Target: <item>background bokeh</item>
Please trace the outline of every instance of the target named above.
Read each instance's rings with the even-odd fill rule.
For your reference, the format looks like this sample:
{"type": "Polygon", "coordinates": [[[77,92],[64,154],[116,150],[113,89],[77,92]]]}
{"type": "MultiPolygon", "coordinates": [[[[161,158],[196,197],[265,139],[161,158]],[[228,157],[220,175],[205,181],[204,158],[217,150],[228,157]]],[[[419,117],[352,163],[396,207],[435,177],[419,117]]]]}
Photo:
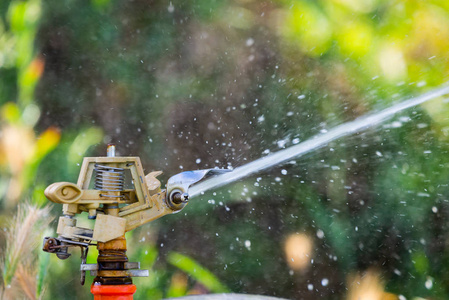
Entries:
{"type": "MultiPolygon", "coordinates": [[[[1,0],[0,7],[0,209],[2,272],[2,294],[5,298],[84,299],[89,296],[90,276],[85,287],[78,286],[80,260],[76,249],[70,259],[63,261],[39,250],[42,234],[53,235],[61,209],[57,204],[43,209],[48,202],[42,193],[46,186],[57,181],[76,182],[82,157],[104,155],[107,143],[114,142],[120,155],[140,156],[146,171],[163,170],[162,182],[180,171],[214,167],[233,168],[305,140],[341,124],[440,86],[448,80],[449,22],[449,2],[433,0],[271,0],[188,0],[178,1],[156,0],[1,0]]],[[[168,216],[127,234],[130,260],[150,269],[150,277],[134,279],[138,289],[134,299],[157,299],[194,293],[229,292],[269,295],[291,299],[446,299],[449,292],[448,218],[449,214],[449,99],[438,98],[402,112],[383,124],[338,140],[303,157],[195,198],[180,214],[168,216]]],[[[87,261],[93,263],[97,254],[92,250],[87,261]]]]}

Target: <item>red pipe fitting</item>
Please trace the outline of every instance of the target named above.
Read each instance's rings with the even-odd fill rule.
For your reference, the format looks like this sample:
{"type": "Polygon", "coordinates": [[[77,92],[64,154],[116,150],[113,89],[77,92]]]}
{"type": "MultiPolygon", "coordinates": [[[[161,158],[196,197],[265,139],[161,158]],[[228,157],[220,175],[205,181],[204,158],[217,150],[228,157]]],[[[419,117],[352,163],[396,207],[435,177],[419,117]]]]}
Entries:
{"type": "Polygon", "coordinates": [[[92,284],[91,288],[91,292],[94,296],[94,300],[132,300],[134,294],[136,290],[136,285],[133,284],[129,285],[108,285],[92,284]]]}

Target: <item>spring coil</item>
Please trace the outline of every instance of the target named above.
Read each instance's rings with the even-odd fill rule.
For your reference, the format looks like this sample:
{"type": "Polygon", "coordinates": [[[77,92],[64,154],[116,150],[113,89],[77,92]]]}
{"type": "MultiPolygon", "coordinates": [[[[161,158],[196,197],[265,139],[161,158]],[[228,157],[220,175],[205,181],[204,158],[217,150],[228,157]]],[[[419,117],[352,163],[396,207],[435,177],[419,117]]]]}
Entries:
{"type": "MultiPolygon", "coordinates": [[[[124,169],[97,164],[95,164],[95,189],[107,192],[119,192],[124,190],[125,178],[124,173],[124,169]]],[[[103,197],[122,198],[122,196],[118,195],[102,194],[103,197]]]]}

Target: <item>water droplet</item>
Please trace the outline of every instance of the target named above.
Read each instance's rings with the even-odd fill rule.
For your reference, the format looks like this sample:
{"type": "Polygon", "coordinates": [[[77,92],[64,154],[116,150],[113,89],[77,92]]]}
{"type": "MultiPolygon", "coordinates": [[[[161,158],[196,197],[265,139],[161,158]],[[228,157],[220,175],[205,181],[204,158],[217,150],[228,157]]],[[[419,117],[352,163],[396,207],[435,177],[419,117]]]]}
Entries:
{"type": "Polygon", "coordinates": [[[246,40],[246,46],[249,47],[253,45],[254,43],[254,39],[252,38],[250,38],[246,40]]]}
{"type": "Polygon", "coordinates": [[[392,128],[398,128],[402,127],[402,123],[398,121],[394,121],[391,125],[392,128]]]}
{"type": "Polygon", "coordinates": [[[244,244],[247,249],[250,250],[252,249],[250,249],[251,247],[251,241],[249,240],[245,240],[244,244]]]}
{"type": "Polygon", "coordinates": [[[418,195],[416,196],[421,197],[430,197],[430,194],[422,192],[420,192],[416,194],[418,195]]]}
{"type": "Polygon", "coordinates": [[[428,278],[425,283],[425,287],[428,289],[432,289],[433,285],[433,282],[431,278],[428,278]]]}
{"type": "Polygon", "coordinates": [[[424,128],[428,127],[428,124],[424,123],[419,123],[418,125],[417,123],[417,128],[421,129],[424,128]]]}
{"type": "Polygon", "coordinates": [[[329,280],[327,278],[323,278],[321,282],[322,287],[323,286],[327,286],[329,284],[329,280]]]}
{"type": "Polygon", "coordinates": [[[287,142],[286,140],[281,140],[277,141],[277,144],[279,148],[285,148],[285,146],[287,142]]]}
{"type": "Polygon", "coordinates": [[[427,83],[425,81],[421,81],[417,83],[417,87],[422,87],[426,85],[427,83]]]}
{"type": "Polygon", "coordinates": [[[173,13],[175,9],[171,1],[169,5],[167,8],[167,9],[169,13],[173,13]]]}

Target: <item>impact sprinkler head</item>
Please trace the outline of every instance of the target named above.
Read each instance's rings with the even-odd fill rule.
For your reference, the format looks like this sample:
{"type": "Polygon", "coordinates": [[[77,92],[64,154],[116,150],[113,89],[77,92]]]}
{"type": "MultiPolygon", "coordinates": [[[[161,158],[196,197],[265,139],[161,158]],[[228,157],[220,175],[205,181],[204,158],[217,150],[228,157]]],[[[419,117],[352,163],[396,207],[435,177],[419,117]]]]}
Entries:
{"type": "Polygon", "coordinates": [[[179,212],[188,204],[189,198],[188,190],[190,186],[206,177],[229,171],[213,169],[182,172],[171,177],[168,181],[165,190],[161,190],[161,183],[157,178],[162,172],[158,171],[149,173],[145,177],[139,157],[122,157],[116,156],[115,145],[109,143],[106,157],[88,157],[84,158],[77,183],[63,182],[54,183],[47,187],[45,194],[48,199],[54,203],[63,204],[63,215],[59,219],[57,231],[58,237],[44,237],[43,251],[56,254],[60,259],[67,259],[70,255],[70,248],[81,247],[81,283],[83,285],[86,271],[90,271],[91,275],[95,276],[94,283],[102,285],[115,285],[132,284],[132,276],[148,276],[148,270],[139,270],[141,264],[127,262],[125,233],[168,214],[179,212]],[[77,226],[76,215],[80,215],[85,212],[95,223],[93,228],[83,228],[77,226]],[[99,252],[96,264],[86,264],[88,247],[96,245],[99,252]]]}

